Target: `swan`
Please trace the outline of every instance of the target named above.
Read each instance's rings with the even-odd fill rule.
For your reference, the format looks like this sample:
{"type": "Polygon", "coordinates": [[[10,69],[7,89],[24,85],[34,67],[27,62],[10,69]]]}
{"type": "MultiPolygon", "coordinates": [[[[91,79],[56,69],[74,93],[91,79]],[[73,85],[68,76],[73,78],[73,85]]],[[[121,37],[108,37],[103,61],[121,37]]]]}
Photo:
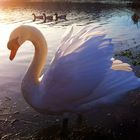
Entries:
{"type": "Polygon", "coordinates": [[[48,49],[46,40],[42,33],[36,27],[25,25],[21,25],[13,30],[10,35],[9,40],[7,44],[8,49],[11,51],[10,56],[10,60],[14,59],[17,52],[21,45],[27,40],[31,41],[35,49],[34,57],[31,64],[26,73],[21,85],[21,90],[25,99],[30,106],[40,113],[53,114],[77,113],[84,113],[87,111],[92,111],[97,105],[102,104],[109,104],[117,100],[128,91],[136,88],[140,87],[140,80],[135,75],[132,68],[128,63],[124,63],[120,60],[116,60],[112,58],[113,54],[113,44],[110,38],[106,38],[104,33],[97,33],[94,28],[89,26],[82,29],[76,34],[73,33],[73,26],[68,32],[62,40],[54,57],[49,68],[45,70],[44,74],[42,76],[41,74],[45,64],[46,64],[46,60],[48,49]]]}
{"type": "Polygon", "coordinates": [[[58,17],[58,13],[53,14],[55,15],[55,21],[59,21],[57,20],[59,19],[63,20],[62,19],[66,21],[67,20],[66,16],[68,16],[66,14],[62,15],[59,15],[58,17]]]}
{"type": "Polygon", "coordinates": [[[36,16],[34,12],[32,15],[34,16],[33,22],[37,20],[38,19],[44,19],[45,21],[44,16],[45,13],[43,13],[43,15],[36,16]]]}

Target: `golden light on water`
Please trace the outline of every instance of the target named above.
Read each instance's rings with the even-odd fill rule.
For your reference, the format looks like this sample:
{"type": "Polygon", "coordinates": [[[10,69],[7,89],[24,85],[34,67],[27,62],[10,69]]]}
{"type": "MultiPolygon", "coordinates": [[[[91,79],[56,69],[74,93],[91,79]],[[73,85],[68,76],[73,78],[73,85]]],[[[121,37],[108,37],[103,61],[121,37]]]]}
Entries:
{"type": "MultiPolygon", "coordinates": [[[[1,25],[0,23],[0,38],[1,42],[0,40],[1,47],[0,45],[0,50],[6,50],[8,48],[6,48],[9,37],[11,30],[12,32],[13,26],[9,25],[1,25]]],[[[3,51],[1,51],[1,52],[2,52],[3,51]]]]}

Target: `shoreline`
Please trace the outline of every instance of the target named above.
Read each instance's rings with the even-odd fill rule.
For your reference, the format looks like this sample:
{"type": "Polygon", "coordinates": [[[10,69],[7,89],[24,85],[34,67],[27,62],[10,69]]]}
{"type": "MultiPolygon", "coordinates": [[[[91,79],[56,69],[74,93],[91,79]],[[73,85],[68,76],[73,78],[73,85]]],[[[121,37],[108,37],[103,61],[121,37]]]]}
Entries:
{"type": "Polygon", "coordinates": [[[47,6],[47,7],[56,5],[60,6],[62,5],[63,7],[68,6],[91,6],[98,5],[100,7],[108,6],[117,7],[124,7],[129,6],[127,7],[135,6],[139,7],[140,5],[140,3],[139,2],[135,3],[129,2],[126,3],[122,2],[118,3],[120,2],[117,3],[113,2],[82,2],[66,1],[56,1],[40,2],[12,2],[8,1],[2,2],[1,0],[0,4],[0,8],[1,6],[4,7],[2,6],[6,7],[5,6],[11,7],[16,6],[23,6],[21,7],[28,6],[33,6],[31,7],[38,6],[47,6]]]}

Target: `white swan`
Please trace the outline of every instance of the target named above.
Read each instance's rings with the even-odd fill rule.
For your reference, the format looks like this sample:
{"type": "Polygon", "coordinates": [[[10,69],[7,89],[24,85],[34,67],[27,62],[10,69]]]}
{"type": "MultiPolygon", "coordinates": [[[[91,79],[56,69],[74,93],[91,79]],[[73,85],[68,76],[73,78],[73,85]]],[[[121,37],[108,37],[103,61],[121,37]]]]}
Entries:
{"type": "Polygon", "coordinates": [[[43,68],[46,62],[47,50],[47,45],[46,41],[44,37],[40,31],[34,27],[23,25],[18,27],[11,33],[8,44],[8,49],[11,49],[10,59],[13,60],[19,47],[27,40],[31,41],[35,48],[35,54],[32,62],[24,78],[21,86],[23,95],[26,101],[36,110],[43,113],[54,114],[61,114],[69,112],[80,113],[94,109],[95,105],[113,102],[119,97],[128,91],[136,88],[140,86],[139,80],[134,74],[129,64],[123,62],[119,60],[111,60],[113,53],[113,46],[111,43],[111,39],[106,39],[104,34],[97,34],[92,27],[86,27],[80,31],[75,35],[73,33],[73,27],[62,40],[53,60],[49,68],[45,72],[42,79],[43,80],[39,80],[43,68]]]}

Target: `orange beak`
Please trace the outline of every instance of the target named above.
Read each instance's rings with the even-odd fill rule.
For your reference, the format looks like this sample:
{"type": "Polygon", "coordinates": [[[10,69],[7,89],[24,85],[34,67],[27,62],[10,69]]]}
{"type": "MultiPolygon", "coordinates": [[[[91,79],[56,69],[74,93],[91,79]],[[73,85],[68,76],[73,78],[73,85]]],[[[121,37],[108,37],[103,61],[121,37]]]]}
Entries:
{"type": "Polygon", "coordinates": [[[15,39],[14,39],[8,42],[7,46],[10,51],[11,49],[11,51],[9,59],[12,60],[15,58],[17,51],[19,47],[20,46],[18,42],[18,38],[17,38],[15,39]]]}
{"type": "Polygon", "coordinates": [[[19,48],[11,50],[10,56],[9,59],[12,60],[14,59],[18,49],[19,48]]]}

